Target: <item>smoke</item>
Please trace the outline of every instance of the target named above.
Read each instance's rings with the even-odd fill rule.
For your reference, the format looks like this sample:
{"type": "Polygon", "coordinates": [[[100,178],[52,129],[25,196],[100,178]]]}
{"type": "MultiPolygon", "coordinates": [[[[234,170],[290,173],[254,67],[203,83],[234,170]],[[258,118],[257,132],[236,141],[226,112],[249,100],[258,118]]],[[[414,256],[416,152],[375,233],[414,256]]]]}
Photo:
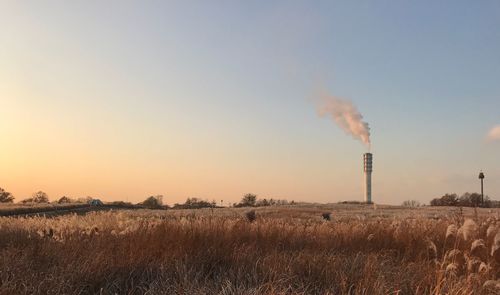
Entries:
{"type": "Polygon", "coordinates": [[[496,141],[500,141],[500,125],[496,125],[498,126],[494,126],[488,133],[487,136],[487,140],[491,142],[496,141]]]}
{"type": "Polygon", "coordinates": [[[320,96],[318,107],[318,112],[322,117],[329,116],[348,134],[349,134],[354,138],[359,140],[369,148],[371,147],[370,136],[370,132],[369,123],[362,121],[363,117],[354,105],[350,101],[335,97],[325,93],[320,96]]]}

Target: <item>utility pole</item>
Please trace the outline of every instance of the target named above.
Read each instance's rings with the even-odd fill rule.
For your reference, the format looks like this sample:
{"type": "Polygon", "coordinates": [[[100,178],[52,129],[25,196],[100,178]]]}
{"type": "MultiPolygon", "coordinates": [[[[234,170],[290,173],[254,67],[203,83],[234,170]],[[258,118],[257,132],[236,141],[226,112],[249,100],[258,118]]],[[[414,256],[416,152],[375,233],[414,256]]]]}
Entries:
{"type": "Polygon", "coordinates": [[[483,205],[484,207],[484,196],[483,185],[483,181],[485,177],[483,172],[481,171],[480,170],[479,177],[479,178],[481,182],[481,202],[483,205]]]}

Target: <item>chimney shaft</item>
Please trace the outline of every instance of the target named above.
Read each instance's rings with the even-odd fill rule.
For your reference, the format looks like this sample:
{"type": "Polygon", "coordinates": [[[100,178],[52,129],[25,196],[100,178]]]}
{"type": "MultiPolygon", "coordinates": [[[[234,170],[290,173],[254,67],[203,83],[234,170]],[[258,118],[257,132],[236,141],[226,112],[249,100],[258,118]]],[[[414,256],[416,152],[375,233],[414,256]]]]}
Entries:
{"type": "Polygon", "coordinates": [[[372,158],[373,158],[371,153],[365,153],[364,156],[364,165],[365,185],[365,201],[366,203],[370,203],[372,202],[371,195],[371,184],[372,164],[372,158]]]}

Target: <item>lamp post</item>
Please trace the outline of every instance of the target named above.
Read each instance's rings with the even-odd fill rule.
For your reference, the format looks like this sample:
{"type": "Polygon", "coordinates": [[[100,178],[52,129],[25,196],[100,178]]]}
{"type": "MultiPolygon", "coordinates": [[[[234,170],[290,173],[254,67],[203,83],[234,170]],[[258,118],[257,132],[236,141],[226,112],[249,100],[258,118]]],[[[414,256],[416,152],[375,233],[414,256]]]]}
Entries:
{"type": "Polygon", "coordinates": [[[483,181],[485,177],[483,172],[481,171],[479,174],[479,178],[481,182],[481,202],[484,206],[484,198],[483,185],[483,181]]]}

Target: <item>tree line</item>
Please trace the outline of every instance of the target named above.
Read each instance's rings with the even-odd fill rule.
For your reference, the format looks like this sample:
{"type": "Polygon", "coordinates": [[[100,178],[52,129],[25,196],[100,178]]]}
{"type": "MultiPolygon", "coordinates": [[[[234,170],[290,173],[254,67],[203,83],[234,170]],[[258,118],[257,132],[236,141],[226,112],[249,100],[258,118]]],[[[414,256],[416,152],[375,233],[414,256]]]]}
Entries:
{"type": "MultiPolygon", "coordinates": [[[[44,192],[42,191],[38,191],[33,194],[32,197],[22,200],[21,203],[48,203],[49,201],[48,195],[44,192]]],[[[0,188],[0,203],[13,203],[15,198],[11,193],[6,191],[2,188],[0,188]]]]}
{"type": "MultiPolygon", "coordinates": [[[[163,204],[163,196],[159,195],[157,196],[152,196],[148,198],[140,204],[148,207],[149,208],[155,208],[164,207],[174,209],[190,209],[213,208],[218,208],[223,207],[223,199],[218,206],[216,200],[210,201],[197,198],[189,198],[183,203],[176,203],[171,207],[163,204]]],[[[288,202],[287,200],[263,199],[258,199],[256,194],[249,193],[244,195],[239,203],[233,203],[232,206],[237,208],[242,207],[255,207],[270,206],[289,205],[293,205],[296,203],[294,201],[288,202]]]]}
{"type": "Polygon", "coordinates": [[[239,203],[235,203],[234,202],[233,207],[261,207],[266,206],[287,205],[295,205],[295,201],[288,202],[288,200],[279,200],[281,199],[276,200],[272,198],[270,199],[258,199],[256,194],[248,194],[244,195],[242,199],[239,203]]]}
{"type": "Polygon", "coordinates": [[[467,192],[460,196],[455,193],[448,193],[439,198],[435,198],[430,201],[430,206],[449,206],[472,207],[486,207],[484,208],[500,207],[500,202],[492,200],[487,196],[482,197],[480,193],[469,193],[467,192]]]}
{"type": "MultiPolygon", "coordinates": [[[[155,195],[147,198],[145,200],[134,205],[132,203],[121,201],[114,201],[107,204],[121,206],[138,206],[153,209],[191,209],[212,208],[223,207],[223,200],[219,206],[215,200],[211,201],[201,199],[195,197],[189,198],[183,203],[176,203],[172,206],[163,203],[164,195],[155,195]]],[[[290,205],[295,205],[294,201],[289,202],[286,200],[265,199],[267,198],[260,199],[254,194],[249,193],[244,195],[239,203],[234,203],[232,207],[256,207],[267,206],[290,205]]],[[[44,191],[39,191],[34,193],[31,197],[24,199],[20,202],[24,204],[29,203],[49,203],[49,197],[44,191]]],[[[88,203],[92,201],[92,197],[74,199],[64,196],[54,202],[59,204],[80,203],[88,203]]],[[[15,198],[11,193],[6,191],[2,188],[0,188],[0,203],[13,203],[15,198]]]]}

